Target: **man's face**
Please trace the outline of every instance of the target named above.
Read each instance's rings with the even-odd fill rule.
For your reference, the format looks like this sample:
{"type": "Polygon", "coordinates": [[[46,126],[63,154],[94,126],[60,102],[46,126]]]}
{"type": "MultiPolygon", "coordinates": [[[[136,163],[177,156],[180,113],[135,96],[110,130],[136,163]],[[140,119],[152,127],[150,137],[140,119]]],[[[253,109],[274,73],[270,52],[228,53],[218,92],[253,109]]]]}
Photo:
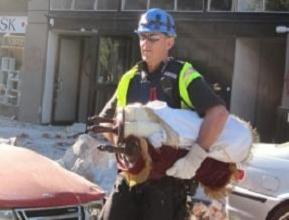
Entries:
{"type": "Polygon", "coordinates": [[[140,43],[140,47],[142,59],[144,61],[148,63],[146,64],[157,64],[161,62],[163,60],[167,58],[169,50],[171,49],[174,44],[174,38],[170,37],[167,36],[161,33],[140,33],[139,36],[140,43]]]}

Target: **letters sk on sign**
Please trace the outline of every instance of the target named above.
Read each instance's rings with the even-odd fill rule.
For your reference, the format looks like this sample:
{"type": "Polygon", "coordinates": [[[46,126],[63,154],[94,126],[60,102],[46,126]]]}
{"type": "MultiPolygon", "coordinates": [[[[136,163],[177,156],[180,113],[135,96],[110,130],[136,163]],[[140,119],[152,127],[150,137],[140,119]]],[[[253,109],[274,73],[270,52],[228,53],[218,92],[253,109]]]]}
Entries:
{"type": "Polygon", "coordinates": [[[0,33],[25,33],[27,24],[27,17],[23,16],[0,16],[0,33]]]}

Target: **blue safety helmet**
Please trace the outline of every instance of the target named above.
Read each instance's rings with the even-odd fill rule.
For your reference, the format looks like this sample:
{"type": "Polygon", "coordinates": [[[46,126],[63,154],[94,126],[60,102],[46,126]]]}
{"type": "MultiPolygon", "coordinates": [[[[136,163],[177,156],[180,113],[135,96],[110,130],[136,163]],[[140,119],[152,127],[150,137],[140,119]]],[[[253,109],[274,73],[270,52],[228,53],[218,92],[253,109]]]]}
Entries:
{"type": "Polygon", "coordinates": [[[171,37],[176,37],[175,23],[173,17],[165,11],[161,9],[157,8],[154,8],[147,10],[141,17],[138,24],[138,29],[134,32],[138,33],[149,32],[151,33],[158,32],[162,33],[171,37]]]}

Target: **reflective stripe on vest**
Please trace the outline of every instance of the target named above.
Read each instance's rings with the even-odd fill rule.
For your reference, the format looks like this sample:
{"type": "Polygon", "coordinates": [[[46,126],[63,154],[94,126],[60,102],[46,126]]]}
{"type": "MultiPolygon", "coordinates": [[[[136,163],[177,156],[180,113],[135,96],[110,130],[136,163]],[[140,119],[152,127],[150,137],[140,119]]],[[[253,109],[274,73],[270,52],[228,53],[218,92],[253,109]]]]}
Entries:
{"type": "Polygon", "coordinates": [[[191,64],[186,62],[183,67],[180,74],[179,79],[179,89],[181,100],[181,107],[182,109],[187,108],[194,108],[194,107],[189,97],[188,89],[187,89],[191,82],[195,79],[201,77],[200,73],[195,70],[192,66],[191,64]]]}
{"type": "MultiPolygon", "coordinates": [[[[186,62],[183,67],[180,73],[179,80],[179,90],[181,98],[181,99],[185,101],[181,101],[181,108],[193,108],[187,89],[187,88],[191,82],[192,81],[197,78],[202,76],[192,67],[192,65],[191,64],[186,62]]],[[[124,74],[120,80],[120,81],[117,88],[117,107],[125,107],[127,104],[127,95],[128,89],[130,82],[132,79],[136,74],[138,70],[137,65],[130,70],[124,74]]]]}
{"type": "Polygon", "coordinates": [[[121,78],[117,88],[117,107],[125,107],[127,103],[127,95],[129,84],[132,79],[136,74],[138,69],[136,64],[131,70],[130,70],[124,74],[121,78]]]}

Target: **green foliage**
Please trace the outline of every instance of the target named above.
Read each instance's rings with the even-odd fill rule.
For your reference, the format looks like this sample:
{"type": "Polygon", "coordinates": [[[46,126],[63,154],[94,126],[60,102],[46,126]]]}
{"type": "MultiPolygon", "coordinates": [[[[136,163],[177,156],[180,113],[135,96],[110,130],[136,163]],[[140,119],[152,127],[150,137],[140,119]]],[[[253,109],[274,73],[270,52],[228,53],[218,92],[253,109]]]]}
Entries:
{"type": "Polygon", "coordinates": [[[289,11],[289,0],[266,0],[266,11],[289,11]]]}
{"type": "Polygon", "coordinates": [[[99,74],[102,78],[101,81],[104,82],[110,82],[113,80],[113,76],[116,72],[116,66],[115,66],[118,59],[119,47],[120,46],[118,41],[117,41],[112,38],[107,37],[105,38],[101,38],[100,42],[99,53],[99,74]]]}

